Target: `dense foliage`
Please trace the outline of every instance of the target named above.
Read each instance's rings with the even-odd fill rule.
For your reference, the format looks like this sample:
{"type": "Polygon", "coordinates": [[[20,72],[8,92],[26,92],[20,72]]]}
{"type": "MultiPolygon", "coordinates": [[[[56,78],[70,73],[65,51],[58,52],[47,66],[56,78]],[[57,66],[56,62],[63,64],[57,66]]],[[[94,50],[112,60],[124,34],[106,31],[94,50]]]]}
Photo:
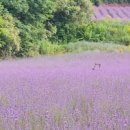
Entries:
{"type": "MultiPolygon", "coordinates": [[[[70,42],[74,42],[83,40],[99,42],[101,41],[106,42],[113,42],[127,45],[130,44],[130,23],[125,23],[104,21],[91,22],[90,19],[93,11],[92,4],[89,0],[21,0],[1,0],[0,7],[0,57],[13,56],[33,56],[48,53],[53,54],[57,52],[61,53],[66,52],[66,45],[70,42]]],[[[98,1],[94,1],[98,3],[98,1]]]]}
{"type": "Polygon", "coordinates": [[[118,21],[113,21],[110,19],[111,20],[98,21],[92,22],[92,23],[88,25],[84,25],[79,28],[79,31],[78,30],[77,33],[79,32],[79,34],[81,35],[78,35],[80,39],[91,41],[99,42],[102,41],[107,42],[111,42],[120,44],[129,45],[130,43],[130,23],[118,21]]]}
{"type": "MultiPolygon", "coordinates": [[[[64,47],[64,50],[67,51],[73,51],[71,52],[79,51],[90,50],[94,50],[96,49],[102,51],[113,51],[113,50],[117,52],[129,52],[130,50],[130,23],[126,22],[117,21],[109,19],[107,19],[103,21],[94,21],[89,23],[91,24],[84,24],[79,26],[73,30],[69,30],[73,32],[74,33],[71,33],[72,38],[71,41],[72,43],[63,46],[60,48],[64,47]],[[83,41],[83,40],[91,42],[89,43],[91,44],[87,44],[84,42],[80,42],[73,43],[76,41],[83,41]],[[95,42],[93,45],[92,42],[95,42]],[[98,44],[99,43],[100,41],[100,44],[98,44]],[[110,44],[105,44],[108,43],[110,44]],[[97,44],[96,43],[97,41],[97,44]],[[121,46],[122,45],[124,46],[121,46]]],[[[50,49],[53,53],[54,52],[51,44],[48,45],[46,44],[50,49]]],[[[48,50],[45,51],[48,52],[48,50]]],[[[57,52],[59,52],[58,50],[57,52]]]]}
{"type": "Polygon", "coordinates": [[[53,41],[63,42],[68,43],[66,42],[74,41],[75,39],[74,35],[77,27],[80,25],[85,24],[83,23],[88,23],[90,19],[89,19],[92,13],[92,5],[90,1],[88,0],[75,0],[69,1],[71,0],[69,0],[63,1],[56,2],[58,3],[58,8],[56,13],[55,11],[54,17],[49,21],[56,26],[57,31],[50,39],[53,41]]]}
{"type": "Polygon", "coordinates": [[[92,5],[90,1],[88,0],[60,0],[8,0],[1,0],[1,3],[4,8],[8,13],[8,14],[12,15],[14,20],[15,20],[15,26],[18,28],[19,32],[19,36],[21,40],[21,45],[20,50],[17,54],[17,55],[22,56],[30,56],[42,54],[41,50],[45,50],[43,48],[44,44],[45,46],[44,42],[49,39],[52,41],[59,42],[69,42],[70,38],[71,32],[68,31],[70,30],[72,23],[74,28],[80,23],[87,23],[92,13],[92,5]]]}
{"type": "Polygon", "coordinates": [[[9,56],[7,57],[13,56],[19,51],[20,47],[20,41],[19,32],[18,28],[16,28],[13,18],[10,14],[6,12],[6,9],[5,11],[2,5],[0,7],[0,56],[4,57],[9,56]]]}

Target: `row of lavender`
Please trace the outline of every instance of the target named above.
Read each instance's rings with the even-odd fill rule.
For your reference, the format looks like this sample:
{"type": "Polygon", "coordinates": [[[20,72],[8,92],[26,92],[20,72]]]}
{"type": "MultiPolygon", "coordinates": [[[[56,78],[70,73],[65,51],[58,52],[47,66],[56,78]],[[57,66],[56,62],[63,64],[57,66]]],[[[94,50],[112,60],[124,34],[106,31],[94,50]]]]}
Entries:
{"type": "Polygon", "coordinates": [[[130,0],[91,0],[95,5],[99,5],[100,3],[113,4],[121,4],[125,5],[130,3],[130,0]]]}
{"type": "Polygon", "coordinates": [[[130,0],[99,0],[105,3],[116,3],[125,4],[123,3],[127,4],[125,3],[130,3],[130,0]]]}
{"type": "Polygon", "coordinates": [[[94,13],[93,20],[101,20],[105,18],[110,18],[115,19],[119,20],[117,19],[121,20],[130,21],[130,12],[129,14],[130,10],[130,6],[125,6],[115,5],[111,6],[113,5],[102,5],[98,7],[94,7],[94,13]]]}

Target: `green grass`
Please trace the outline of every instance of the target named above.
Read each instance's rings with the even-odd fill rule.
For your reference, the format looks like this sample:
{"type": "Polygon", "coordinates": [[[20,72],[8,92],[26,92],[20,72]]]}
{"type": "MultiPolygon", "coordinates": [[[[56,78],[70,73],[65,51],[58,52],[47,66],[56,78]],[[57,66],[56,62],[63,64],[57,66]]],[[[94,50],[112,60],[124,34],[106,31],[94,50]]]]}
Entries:
{"type": "Polygon", "coordinates": [[[47,42],[49,43],[44,43],[41,50],[41,54],[52,54],[50,55],[59,54],[63,54],[69,52],[74,52],[78,53],[86,51],[91,51],[106,52],[120,52],[118,53],[130,52],[130,46],[127,46],[118,44],[110,43],[98,42],[94,42],[80,41],[82,42],[78,42],[66,44],[54,44],[47,42]]]}

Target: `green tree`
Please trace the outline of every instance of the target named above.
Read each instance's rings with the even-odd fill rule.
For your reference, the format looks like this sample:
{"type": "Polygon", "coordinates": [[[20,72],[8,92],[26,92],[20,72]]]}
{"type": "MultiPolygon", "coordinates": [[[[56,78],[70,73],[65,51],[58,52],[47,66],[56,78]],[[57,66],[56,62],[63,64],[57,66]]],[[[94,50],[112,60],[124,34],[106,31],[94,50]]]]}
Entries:
{"type": "Polygon", "coordinates": [[[31,56],[36,55],[39,53],[40,47],[42,42],[49,39],[52,41],[61,42],[68,42],[73,41],[78,38],[77,37],[76,35],[77,27],[80,25],[88,22],[92,12],[92,3],[88,0],[1,0],[2,4],[7,11],[14,17],[16,26],[19,30],[19,35],[21,39],[21,47],[19,53],[16,53],[20,56],[31,56]]]}
{"type": "Polygon", "coordinates": [[[76,33],[77,30],[75,29],[80,25],[86,23],[88,23],[88,20],[89,22],[93,11],[92,8],[92,3],[88,0],[56,0],[57,5],[57,9],[55,13],[54,14],[53,18],[49,21],[52,25],[56,26],[57,30],[57,33],[53,35],[52,40],[52,41],[57,40],[61,42],[61,41],[65,42],[69,42],[75,40],[77,38],[76,33]]]}
{"type": "Polygon", "coordinates": [[[1,57],[12,56],[14,55],[19,51],[20,47],[20,41],[19,32],[15,25],[13,17],[8,13],[7,12],[1,4],[0,5],[0,55],[1,57]]]}
{"type": "Polygon", "coordinates": [[[38,53],[39,43],[50,37],[53,32],[45,29],[45,24],[47,20],[53,17],[53,11],[54,13],[56,9],[56,5],[53,0],[2,0],[2,3],[7,10],[15,17],[15,23],[17,27],[18,27],[20,31],[20,35],[22,42],[20,51],[18,55],[23,56],[29,55],[27,56],[33,55],[32,52],[35,54],[38,53]]]}

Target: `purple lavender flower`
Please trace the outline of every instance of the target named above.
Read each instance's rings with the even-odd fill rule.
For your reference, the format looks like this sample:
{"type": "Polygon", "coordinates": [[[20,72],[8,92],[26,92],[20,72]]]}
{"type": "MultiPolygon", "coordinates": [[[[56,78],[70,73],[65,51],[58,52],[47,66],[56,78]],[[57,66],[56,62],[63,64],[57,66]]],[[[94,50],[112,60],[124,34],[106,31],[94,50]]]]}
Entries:
{"type": "Polygon", "coordinates": [[[0,99],[0,129],[5,130],[73,130],[103,130],[107,129],[128,130],[130,125],[130,59],[129,61],[130,54],[108,53],[83,53],[79,54],[68,54],[61,56],[49,56],[34,58],[19,60],[1,61],[0,66],[1,69],[0,74],[0,97],[5,97],[0,99]],[[93,70],[92,72],[92,68],[95,63],[101,64],[101,68],[93,70]],[[60,109],[53,110],[55,106],[60,109]]]}

